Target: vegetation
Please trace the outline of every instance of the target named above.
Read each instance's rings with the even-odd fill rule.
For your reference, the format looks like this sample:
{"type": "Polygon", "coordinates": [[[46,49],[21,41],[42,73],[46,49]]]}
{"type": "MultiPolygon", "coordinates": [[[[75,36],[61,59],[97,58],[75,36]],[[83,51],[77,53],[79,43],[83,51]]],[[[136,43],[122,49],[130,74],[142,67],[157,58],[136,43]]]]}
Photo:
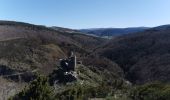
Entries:
{"type": "Polygon", "coordinates": [[[22,91],[14,96],[15,97],[11,97],[10,100],[87,100],[90,98],[112,98],[109,96],[113,96],[116,91],[125,88],[121,82],[117,81],[116,80],[114,84],[111,84],[115,86],[114,87],[109,85],[108,84],[104,82],[101,84],[96,84],[90,83],[87,81],[83,81],[79,80],[75,82],[72,82],[71,85],[67,85],[65,84],[63,89],[60,88],[60,92],[56,92],[58,91],[57,89],[55,93],[52,88],[49,86],[47,78],[43,76],[38,76],[36,80],[32,82],[31,83],[31,84],[22,91]]]}
{"type": "Polygon", "coordinates": [[[170,86],[169,84],[157,83],[151,83],[149,84],[149,83],[141,86],[138,86],[131,90],[130,96],[132,100],[170,100],[170,86]]]}
{"type": "Polygon", "coordinates": [[[104,84],[96,86],[91,86],[87,83],[84,82],[83,85],[81,82],[77,82],[75,83],[70,86],[66,88],[65,89],[65,90],[59,93],[57,93],[56,98],[58,98],[60,100],[88,100],[90,98],[105,98],[111,95],[113,96],[114,92],[113,90],[112,92],[113,88],[114,87],[108,86],[107,86],[104,84]]]}
{"type": "Polygon", "coordinates": [[[53,89],[49,86],[48,81],[48,79],[46,77],[42,76],[38,76],[37,79],[32,82],[31,83],[31,84],[15,96],[10,98],[9,100],[54,100],[53,91],[53,89]]]}

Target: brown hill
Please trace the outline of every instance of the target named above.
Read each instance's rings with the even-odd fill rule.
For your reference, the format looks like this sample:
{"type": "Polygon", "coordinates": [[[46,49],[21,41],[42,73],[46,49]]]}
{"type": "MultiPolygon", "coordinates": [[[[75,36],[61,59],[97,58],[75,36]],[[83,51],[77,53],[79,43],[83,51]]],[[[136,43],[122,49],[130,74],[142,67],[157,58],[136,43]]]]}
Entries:
{"type": "Polygon", "coordinates": [[[91,37],[86,35],[74,33],[69,33],[69,34],[51,29],[44,26],[40,26],[24,23],[13,22],[5,21],[0,21],[0,63],[3,65],[10,66],[13,68],[17,68],[17,70],[26,70],[31,69],[37,67],[41,68],[44,70],[44,68],[49,69],[44,71],[52,70],[51,69],[50,67],[55,67],[56,60],[63,57],[67,56],[67,52],[70,50],[73,50],[77,52],[82,54],[84,53],[88,53],[90,49],[86,50],[85,48],[90,48],[94,46],[92,45],[96,45],[99,44],[104,41],[103,39],[99,39],[95,37],[91,37]]]}
{"type": "Polygon", "coordinates": [[[170,29],[168,28],[163,29],[158,28],[154,28],[137,34],[132,34],[121,36],[117,38],[113,39],[104,45],[100,48],[96,50],[96,52],[103,56],[108,58],[109,59],[116,62],[119,66],[121,66],[125,73],[126,74],[126,78],[135,83],[139,84],[154,81],[170,82],[170,29]]]}

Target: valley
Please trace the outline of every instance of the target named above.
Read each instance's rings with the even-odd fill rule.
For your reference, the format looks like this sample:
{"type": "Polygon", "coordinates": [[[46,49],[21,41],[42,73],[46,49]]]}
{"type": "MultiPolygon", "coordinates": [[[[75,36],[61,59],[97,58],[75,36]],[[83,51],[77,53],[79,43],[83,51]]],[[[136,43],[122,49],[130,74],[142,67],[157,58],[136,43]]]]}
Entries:
{"type": "MultiPolygon", "coordinates": [[[[56,27],[50,27],[39,25],[35,25],[27,23],[10,21],[0,21],[0,80],[2,83],[3,89],[0,93],[1,97],[6,99],[11,97],[11,100],[23,100],[21,99],[29,100],[28,95],[35,96],[31,92],[38,91],[43,91],[45,95],[47,94],[52,87],[53,95],[49,94],[49,97],[56,97],[48,100],[87,100],[90,98],[109,98],[106,100],[146,100],[141,98],[140,98],[139,94],[145,97],[142,93],[142,89],[145,88],[143,91],[149,91],[150,87],[152,87],[154,91],[149,94],[157,95],[154,90],[155,89],[168,96],[169,90],[170,70],[169,66],[170,52],[170,28],[168,25],[151,28],[147,28],[131,29],[134,30],[126,33],[123,32],[111,39],[104,38],[96,36],[89,35],[85,32],[66,28],[56,27]],[[79,73],[75,80],[72,80],[73,76],[66,76],[64,69],[61,65],[61,59],[65,59],[65,63],[67,66],[67,61],[70,56],[68,55],[72,51],[76,55],[78,63],[75,73],[79,73]],[[141,91],[137,91],[136,89],[140,89],[141,91]],[[10,86],[14,88],[7,88],[10,86]],[[165,87],[167,90],[163,91],[165,87]]],[[[167,100],[166,98],[161,100],[167,100]]]]}

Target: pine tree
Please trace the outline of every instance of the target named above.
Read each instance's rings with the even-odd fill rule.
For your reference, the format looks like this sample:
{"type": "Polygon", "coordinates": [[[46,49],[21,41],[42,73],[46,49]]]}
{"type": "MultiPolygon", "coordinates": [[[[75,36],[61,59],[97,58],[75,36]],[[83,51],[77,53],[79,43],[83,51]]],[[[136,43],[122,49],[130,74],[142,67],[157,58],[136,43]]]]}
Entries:
{"type": "Polygon", "coordinates": [[[48,83],[48,79],[44,76],[42,76],[38,75],[37,79],[35,81],[31,82],[32,83],[21,92],[15,96],[9,99],[12,100],[55,100],[53,95],[53,91],[51,87],[50,87],[48,83]]]}

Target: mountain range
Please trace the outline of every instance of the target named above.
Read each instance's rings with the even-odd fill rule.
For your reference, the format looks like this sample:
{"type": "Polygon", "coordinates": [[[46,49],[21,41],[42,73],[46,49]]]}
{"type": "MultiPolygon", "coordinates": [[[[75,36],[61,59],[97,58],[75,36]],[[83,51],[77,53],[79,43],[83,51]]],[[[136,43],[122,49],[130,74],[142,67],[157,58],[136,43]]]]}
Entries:
{"type": "Polygon", "coordinates": [[[139,32],[143,31],[147,29],[149,29],[149,27],[132,27],[130,28],[96,28],[86,29],[82,29],[78,30],[80,31],[87,34],[94,35],[102,37],[108,37],[112,38],[113,37],[122,35],[126,34],[139,32]]]}

